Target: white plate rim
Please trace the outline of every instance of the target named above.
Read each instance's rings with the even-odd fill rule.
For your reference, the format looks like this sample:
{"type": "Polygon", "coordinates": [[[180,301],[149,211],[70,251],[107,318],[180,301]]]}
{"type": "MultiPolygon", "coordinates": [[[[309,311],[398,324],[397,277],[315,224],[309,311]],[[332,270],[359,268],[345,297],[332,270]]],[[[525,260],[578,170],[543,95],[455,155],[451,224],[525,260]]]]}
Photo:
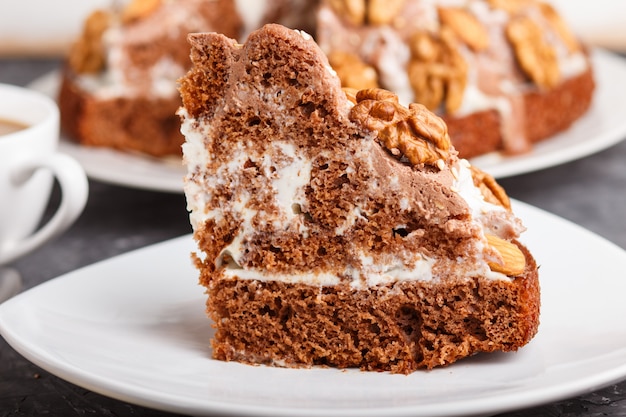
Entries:
{"type": "MultiPolygon", "coordinates": [[[[503,156],[499,153],[492,153],[471,159],[472,163],[497,178],[503,178],[527,173],[566,163],[595,153],[617,144],[626,137],[626,120],[616,110],[626,105],[626,60],[610,52],[596,48],[591,53],[597,86],[591,107],[587,113],[567,130],[535,145],[529,153],[516,156],[503,156]]],[[[59,149],[79,160],[89,177],[104,182],[123,186],[175,193],[182,193],[184,170],[181,162],[170,158],[166,161],[143,155],[123,152],[111,149],[86,147],[78,144],[62,136],[59,149]]],[[[53,71],[29,83],[29,88],[43,92],[55,98],[59,80],[59,71],[53,71]]]]}
{"type": "MultiPolygon", "coordinates": [[[[372,416],[382,414],[393,416],[427,416],[492,414],[538,405],[591,391],[623,379],[626,374],[626,347],[616,351],[603,358],[595,358],[609,361],[612,367],[577,379],[562,381],[550,386],[511,392],[491,398],[486,402],[484,398],[466,399],[441,405],[404,406],[361,409],[289,408],[227,403],[205,398],[183,398],[179,395],[168,395],[162,392],[156,393],[144,388],[101,377],[86,370],[74,368],[56,358],[44,349],[20,339],[14,323],[7,319],[14,305],[24,307],[19,303],[27,303],[28,297],[37,292],[46,292],[50,286],[62,285],[65,280],[89,279],[89,274],[105,265],[111,268],[114,262],[129,262],[139,256],[148,256],[151,252],[175,249],[184,252],[193,250],[194,246],[190,235],[181,237],[144,248],[81,269],[62,276],[27,291],[0,305],[0,334],[21,354],[39,366],[73,383],[107,396],[144,406],[172,412],[179,412],[196,415],[213,415],[221,413],[246,415],[279,416],[297,415],[304,416],[340,415],[345,416],[372,416]]],[[[568,228],[580,238],[608,253],[612,252],[619,265],[626,266],[626,252],[610,242],[568,221],[515,200],[515,211],[528,218],[540,218],[552,227],[568,228]]],[[[228,367],[258,368],[232,363],[228,367]]],[[[325,370],[322,372],[334,372],[337,370],[325,370]]]]}

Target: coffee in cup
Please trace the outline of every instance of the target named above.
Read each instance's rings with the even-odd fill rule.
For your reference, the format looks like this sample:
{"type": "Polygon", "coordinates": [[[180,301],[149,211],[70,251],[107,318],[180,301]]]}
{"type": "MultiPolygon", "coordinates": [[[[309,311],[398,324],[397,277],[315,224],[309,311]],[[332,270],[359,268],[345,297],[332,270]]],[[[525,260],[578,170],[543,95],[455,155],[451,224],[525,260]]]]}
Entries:
{"type": "Polygon", "coordinates": [[[7,120],[0,118],[0,136],[7,134],[13,133],[27,128],[28,125],[18,122],[10,120],[7,120]]]}

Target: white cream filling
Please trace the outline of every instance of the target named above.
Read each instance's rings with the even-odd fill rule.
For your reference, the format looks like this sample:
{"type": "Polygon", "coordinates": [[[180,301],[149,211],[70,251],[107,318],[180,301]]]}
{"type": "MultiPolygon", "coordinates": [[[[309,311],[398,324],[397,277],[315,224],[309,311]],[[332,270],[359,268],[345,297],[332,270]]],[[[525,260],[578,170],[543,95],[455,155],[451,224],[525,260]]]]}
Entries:
{"type": "Polygon", "coordinates": [[[245,249],[243,243],[244,239],[254,230],[252,226],[252,219],[258,213],[254,210],[250,210],[247,206],[250,197],[241,193],[230,209],[240,214],[239,218],[242,222],[239,233],[235,237],[231,243],[221,250],[216,261],[216,267],[222,267],[223,265],[224,256],[229,255],[233,262],[227,265],[225,269],[233,269],[240,270],[241,258],[245,249]]]}
{"type": "Polygon", "coordinates": [[[376,263],[371,256],[360,254],[361,266],[361,271],[353,271],[352,275],[353,279],[351,287],[361,289],[364,287],[370,287],[405,281],[431,281],[434,279],[432,270],[435,260],[418,254],[414,254],[414,266],[409,268],[398,258],[393,257],[388,262],[376,263]]]}
{"type": "Polygon", "coordinates": [[[518,235],[522,233],[525,229],[521,222],[511,213],[502,206],[485,201],[481,191],[474,185],[469,162],[466,160],[462,159],[457,166],[457,175],[452,187],[467,203],[471,211],[473,218],[485,233],[499,236],[503,230],[509,230],[518,235]]]}
{"type": "MultiPolygon", "coordinates": [[[[295,148],[292,144],[284,142],[275,142],[273,145],[280,149],[282,153],[290,158],[291,162],[279,168],[276,173],[276,177],[272,181],[274,189],[276,192],[276,201],[281,211],[285,215],[287,223],[291,221],[299,214],[294,212],[294,204],[301,205],[305,203],[304,188],[310,181],[312,165],[310,160],[298,154],[295,148]]],[[[267,165],[271,165],[271,159],[266,162],[267,165]]]]}
{"type": "MultiPolygon", "coordinates": [[[[244,240],[255,232],[251,220],[259,213],[248,208],[249,196],[242,189],[233,200],[226,203],[227,207],[205,211],[206,203],[211,200],[211,188],[225,178],[234,178],[250,156],[244,151],[235,152],[232,159],[209,178],[202,175],[204,167],[212,161],[204,146],[204,137],[210,134],[210,128],[199,129],[193,120],[186,117],[183,122],[181,131],[185,134],[187,141],[183,146],[184,160],[188,167],[188,174],[185,186],[191,222],[195,229],[209,219],[220,220],[223,209],[235,213],[241,224],[239,232],[232,242],[222,250],[215,265],[222,268],[226,276],[267,281],[273,280],[290,283],[302,283],[325,286],[338,285],[341,281],[338,275],[351,278],[350,286],[356,289],[405,281],[432,281],[434,260],[419,254],[413,254],[412,266],[407,267],[400,257],[391,257],[386,261],[374,262],[371,256],[361,254],[359,268],[349,267],[340,274],[323,272],[319,273],[306,272],[291,274],[274,273],[263,270],[250,270],[241,268],[241,259],[245,250],[244,240]],[[226,254],[233,260],[224,263],[226,254]]],[[[272,219],[276,228],[285,229],[294,222],[299,222],[299,213],[293,209],[294,204],[305,204],[304,188],[311,180],[311,161],[299,154],[294,145],[284,142],[275,142],[261,160],[263,173],[272,179],[276,206],[280,208],[281,217],[272,219]],[[270,166],[278,167],[274,172],[270,171],[270,166]],[[272,154],[278,154],[279,158],[272,158],[272,154]]],[[[468,161],[463,160],[457,165],[453,188],[467,203],[476,222],[487,223],[487,214],[505,211],[502,207],[486,202],[479,189],[474,185],[468,161]]],[[[493,279],[509,279],[502,274],[491,272],[486,261],[471,266],[477,270],[468,273],[483,276],[493,279]]],[[[364,218],[359,207],[355,207],[342,226],[335,231],[339,235],[352,228],[358,219],[364,218]]],[[[409,209],[410,203],[406,198],[400,202],[401,208],[409,209]]],[[[480,253],[483,242],[478,242],[478,252],[480,253]]],[[[465,259],[458,259],[459,264],[467,263],[465,259]]],[[[300,228],[300,232],[306,237],[306,232],[300,228]]],[[[464,265],[466,271],[470,265],[464,265]]],[[[187,114],[182,109],[181,114],[187,114]]]]}
{"type": "MultiPolygon", "coordinates": [[[[246,190],[232,183],[231,188],[238,191],[232,200],[220,202],[223,206],[209,211],[205,209],[209,203],[214,204],[211,190],[220,185],[225,185],[226,178],[236,179],[251,156],[245,149],[234,149],[228,163],[221,165],[213,175],[205,176],[205,169],[212,161],[210,153],[206,151],[204,138],[212,135],[210,125],[200,129],[197,122],[182,108],[178,113],[184,116],[181,128],[186,140],[182,147],[184,161],[188,170],[184,186],[184,190],[187,197],[187,208],[190,212],[190,222],[195,230],[200,227],[208,220],[220,220],[225,212],[235,213],[235,219],[241,222],[239,232],[232,242],[220,252],[217,263],[221,265],[223,257],[227,254],[236,265],[240,264],[245,248],[243,244],[246,237],[252,235],[255,231],[252,221],[258,212],[249,208],[250,196],[246,190]]],[[[280,215],[271,219],[274,228],[284,230],[295,222],[298,226],[297,230],[302,234],[306,233],[303,223],[299,218],[300,212],[293,207],[305,203],[304,188],[310,181],[311,173],[311,161],[298,153],[294,145],[286,142],[272,142],[269,151],[257,161],[264,176],[272,179],[270,183],[280,215]]],[[[269,219],[259,218],[260,223],[269,219]]]]}
{"type": "Polygon", "coordinates": [[[347,217],[343,224],[335,229],[335,235],[340,236],[344,234],[348,230],[352,228],[356,224],[357,220],[362,219],[367,220],[363,214],[363,212],[361,208],[357,206],[350,212],[349,212],[347,217]]]}
{"type": "Polygon", "coordinates": [[[267,281],[277,281],[292,284],[304,284],[316,286],[332,286],[340,284],[340,280],[335,274],[329,273],[311,273],[283,274],[257,270],[253,270],[234,268],[229,266],[223,270],[226,277],[232,278],[236,277],[240,279],[267,281]]]}
{"type": "MultiPolygon", "coordinates": [[[[352,280],[349,285],[356,289],[361,289],[403,281],[433,281],[432,267],[435,261],[418,255],[413,268],[406,268],[400,260],[395,258],[386,263],[375,263],[371,257],[362,254],[360,258],[361,264],[360,268],[349,267],[345,269],[341,275],[352,280]]],[[[307,272],[292,274],[285,274],[270,272],[263,270],[252,270],[239,268],[235,265],[229,264],[224,267],[224,275],[230,278],[235,277],[243,279],[266,281],[278,281],[293,284],[303,284],[319,286],[333,286],[341,283],[341,279],[335,273],[313,273],[307,272]]]]}
{"type": "Polygon", "coordinates": [[[204,218],[214,218],[218,220],[221,218],[221,211],[215,210],[208,212],[205,207],[211,198],[211,189],[207,187],[203,180],[204,173],[203,168],[207,166],[210,162],[210,153],[205,150],[204,143],[204,132],[194,126],[195,121],[189,117],[186,111],[181,108],[178,113],[184,117],[181,126],[181,133],[186,137],[186,141],[182,144],[183,158],[183,162],[187,168],[187,175],[184,182],[184,190],[187,202],[187,209],[190,213],[190,222],[193,230],[197,230],[203,222],[204,218]]]}
{"type": "MultiPolygon", "coordinates": [[[[210,177],[205,177],[203,169],[211,162],[211,157],[205,148],[204,138],[211,135],[210,127],[199,128],[193,119],[185,117],[181,129],[187,140],[183,146],[184,160],[188,167],[188,174],[185,184],[185,192],[188,198],[188,208],[191,212],[190,217],[194,230],[210,219],[220,221],[223,211],[233,212],[241,223],[239,232],[228,246],[224,247],[216,261],[216,266],[223,269],[225,276],[268,281],[272,280],[290,283],[301,283],[320,286],[331,286],[341,283],[339,276],[351,278],[351,287],[358,289],[405,281],[434,281],[433,268],[435,261],[420,254],[412,254],[411,266],[407,266],[403,258],[390,256],[386,260],[374,262],[372,257],[363,253],[359,255],[360,263],[359,267],[348,267],[336,274],[327,272],[284,274],[260,270],[243,269],[240,265],[245,251],[245,239],[256,232],[251,221],[260,214],[248,208],[250,197],[242,188],[231,201],[225,202],[226,206],[206,211],[207,202],[211,201],[211,191],[215,185],[223,182],[225,178],[235,178],[250,156],[242,149],[234,153],[231,160],[210,177]]],[[[298,151],[292,144],[284,142],[274,142],[260,160],[263,173],[272,179],[271,185],[274,190],[275,203],[282,215],[271,219],[278,230],[285,230],[296,222],[301,223],[299,211],[294,210],[294,204],[305,204],[304,188],[311,180],[311,162],[298,151]]],[[[492,213],[505,212],[504,208],[486,201],[478,188],[474,185],[468,161],[462,160],[455,168],[455,180],[452,187],[467,203],[476,222],[483,227],[493,220],[487,217],[492,213]]],[[[509,279],[505,275],[492,272],[489,268],[486,260],[470,264],[464,259],[458,259],[459,264],[468,275],[485,276],[492,279],[509,279]]],[[[354,226],[358,219],[365,218],[357,205],[336,233],[341,235],[354,226]]],[[[400,201],[401,208],[409,209],[411,202],[406,198],[400,201]]],[[[481,253],[484,243],[477,242],[477,253],[481,253]]],[[[304,236],[308,232],[299,226],[298,231],[304,236]]],[[[231,184],[236,190],[238,184],[231,184]]],[[[187,115],[182,109],[180,114],[187,115]]]]}

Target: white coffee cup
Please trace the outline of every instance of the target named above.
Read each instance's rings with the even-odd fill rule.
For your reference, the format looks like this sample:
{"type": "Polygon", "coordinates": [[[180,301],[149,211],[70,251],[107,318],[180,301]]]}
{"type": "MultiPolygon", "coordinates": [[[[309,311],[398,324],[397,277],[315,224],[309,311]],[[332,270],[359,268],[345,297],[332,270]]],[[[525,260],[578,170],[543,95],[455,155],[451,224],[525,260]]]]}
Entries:
{"type": "Polygon", "coordinates": [[[59,136],[59,110],[54,101],[40,93],[23,88],[0,83],[0,123],[9,121],[25,125],[27,127],[12,133],[0,134],[0,265],[7,264],[32,251],[65,231],[83,211],[88,195],[88,183],[84,170],[74,159],[57,151],[59,136]],[[56,211],[44,225],[39,225],[51,195],[53,181],[56,177],[61,191],[61,200],[56,211]]]}

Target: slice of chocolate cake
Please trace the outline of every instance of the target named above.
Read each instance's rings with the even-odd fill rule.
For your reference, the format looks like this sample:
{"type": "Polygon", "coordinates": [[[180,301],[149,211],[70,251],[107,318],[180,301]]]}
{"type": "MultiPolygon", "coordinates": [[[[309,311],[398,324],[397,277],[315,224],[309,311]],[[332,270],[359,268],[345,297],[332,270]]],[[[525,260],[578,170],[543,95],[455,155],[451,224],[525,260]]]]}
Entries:
{"type": "Polygon", "coordinates": [[[449,364],[474,353],[515,350],[527,343],[538,330],[539,289],[536,263],[527,249],[516,240],[524,228],[512,212],[506,194],[491,177],[456,157],[443,121],[420,105],[401,106],[394,94],[381,90],[343,91],[325,56],[308,34],[269,24],[251,34],[244,46],[218,33],[190,35],[192,70],[181,80],[183,151],[188,170],[185,191],[198,250],[194,257],[208,295],[207,310],[216,327],[212,353],[216,359],[292,367],[323,365],[402,373],[449,364]]]}

